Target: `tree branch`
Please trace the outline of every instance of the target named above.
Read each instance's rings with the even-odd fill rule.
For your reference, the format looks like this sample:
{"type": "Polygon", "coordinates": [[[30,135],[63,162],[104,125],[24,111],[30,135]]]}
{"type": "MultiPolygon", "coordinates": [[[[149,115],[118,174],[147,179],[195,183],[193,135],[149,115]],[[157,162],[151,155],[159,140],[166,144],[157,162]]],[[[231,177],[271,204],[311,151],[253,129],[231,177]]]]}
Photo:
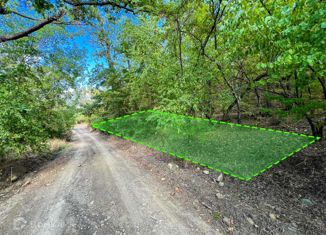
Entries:
{"type": "MultiPolygon", "coordinates": [[[[29,19],[35,21],[40,21],[45,20],[44,18],[42,19],[34,18],[20,13],[12,10],[9,10],[8,12],[7,10],[5,14],[14,14],[24,18],[29,19]]],[[[85,25],[81,23],[82,22],[76,21],[70,21],[68,22],[60,21],[58,22],[53,22],[53,24],[62,25],[85,25]]],[[[1,15],[1,11],[0,13],[1,15]]]]}
{"type": "Polygon", "coordinates": [[[215,13],[214,18],[213,25],[212,25],[210,30],[205,39],[201,47],[201,54],[204,55],[205,53],[205,49],[212,34],[214,33],[217,26],[217,25],[222,18],[226,9],[231,2],[231,0],[227,2],[221,11],[222,0],[219,0],[219,1],[214,12],[215,13]]]}
{"type": "Polygon", "coordinates": [[[178,53],[180,54],[178,54],[180,66],[181,74],[182,77],[183,75],[183,66],[182,49],[182,35],[180,22],[178,18],[176,16],[176,21],[177,27],[176,27],[178,39],[178,53]]]}
{"type": "Polygon", "coordinates": [[[38,21],[41,19],[37,19],[23,14],[13,10],[8,9],[1,5],[0,6],[0,15],[5,15],[14,14],[24,18],[32,20],[38,21]]]}
{"type": "MultiPolygon", "coordinates": [[[[81,25],[77,22],[55,22],[58,21],[65,13],[65,12],[62,8],[58,13],[58,14],[52,16],[45,19],[40,19],[34,18],[12,10],[8,10],[3,7],[5,6],[0,5],[0,15],[13,14],[14,14],[27,19],[36,21],[40,22],[38,24],[27,29],[21,32],[11,35],[6,35],[0,36],[0,43],[4,43],[3,42],[15,40],[20,38],[25,37],[51,23],[65,25],[81,25]]],[[[131,13],[135,14],[135,11],[127,6],[127,3],[120,4],[113,1],[105,1],[99,2],[95,1],[83,2],[77,2],[73,0],[63,0],[63,2],[67,4],[75,7],[82,6],[103,6],[110,5],[110,6],[119,8],[131,13]]],[[[132,3],[132,1],[128,1],[128,5],[132,3]]],[[[146,10],[142,10],[142,12],[146,12],[146,10]]]]}
{"type": "Polygon", "coordinates": [[[48,18],[41,21],[40,22],[40,23],[27,29],[23,31],[12,35],[8,35],[0,36],[0,43],[2,43],[8,41],[17,40],[17,39],[25,37],[34,32],[53,22],[54,22],[61,18],[65,13],[66,12],[62,9],[60,9],[58,13],[55,15],[48,17],[48,18]]]}
{"type": "Polygon", "coordinates": [[[14,14],[27,19],[35,21],[39,21],[43,19],[39,19],[28,16],[18,12],[12,10],[8,10],[6,14],[14,14]]]}
{"type": "Polygon", "coordinates": [[[121,5],[112,1],[96,2],[74,2],[70,0],[64,0],[65,3],[75,7],[80,6],[102,6],[111,5],[111,6],[126,10],[128,12],[135,13],[133,9],[130,8],[125,5],[121,5]]]}
{"type": "Polygon", "coordinates": [[[272,14],[271,11],[268,9],[266,5],[263,1],[264,0],[260,0],[260,2],[261,4],[271,17],[272,14]]]}
{"type": "Polygon", "coordinates": [[[210,30],[205,39],[201,47],[201,53],[204,54],[205,52],[205,48],[208,42],[211,35],[214,31],[216,27],[217,23],[219,19],[220,18],[222,17],[225,7],[224,8],[222,13],[221,16],[219,15],[221,7],[222,1],[220,0],[218,3],[218,4],[215,10],[214,11],[214,20],[213,25],[212,25],[210,30]]]}
{"type": "MultiPolygon", "coordinates": [[[[5,12],[1,12],[0,10],[0,15],[14,14],[27,19],[35,21],[39,21],[39,22],[46,19],[43,18],[43,19],[34,18],[23,14],[16,11],[10,10],[6,10],[5,12]]],[[[82,22],[74,21],[65,22],[63,21],[59,21],[57,22],[53,22],[53,24],[62,25],[85,25],[81,23],[82,22]]]]}

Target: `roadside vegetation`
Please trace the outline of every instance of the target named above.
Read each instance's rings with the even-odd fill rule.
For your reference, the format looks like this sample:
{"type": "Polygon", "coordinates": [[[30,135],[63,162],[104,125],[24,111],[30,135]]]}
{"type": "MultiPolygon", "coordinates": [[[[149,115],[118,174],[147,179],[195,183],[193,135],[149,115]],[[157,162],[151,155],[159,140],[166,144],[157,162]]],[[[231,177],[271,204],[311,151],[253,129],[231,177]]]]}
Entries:
{"type": "Polygon", "coordinates": [[[264,119],[273,118],[276,123],[286,120],[292,124],[301,120],[305,122],[312,135],[322,136],[326,120],[325,50],[326,26],[325,22],[326,8],[325,2],[309,0],[271,1],[175,1],[152,8],[150,16],[139,15],[137,23],[128,20],[123,22],[118,43],[111,42],[106,31],[98,31],[98,38],[107,56],[108,67],[95,69],[93,81],[98,88],[93,90],[94,101],[84,107],[84,114],[96,117],[114,117],[140,110],[155,109],[194,116],[227,120],[231,117],[235,117],[235,122],[242,123],[243,119],[260,117],[264,119]],[[119,60],[115,61],[111,54],[119,56],[119,60]]]}
{"type": "MultiPolygon", "coordinates": [[[[35,224],[50,226],[56,224],[74,226],[73,220],[82,230],[65,230],[83,233],[92,227],[107,229],[104,233],[124,233],[129,230],[118,230],[123,222],[144,221],[141,215],[146,214],[148,224],[162,224],[160,219],[153,218],[151,209],[152,191],[147,190],[147,179],[153,179],[153,186],[164,189],[167,184],[171,189],[162,204],[169,203],[173,198],[209,217],[207,222],[222,228],[224,234],[325,234],[326,162],[325,128],[326,124],[326,1],[316,0],[0,0],[0,201],[3,197],[2,188],[24,187],[29,184],[35,184],[33,177],[25,181],[19,180],[28,173],[38,172],[43,165],[65,146],[76,123],[100,123],[104,120],[146,110],[153,110],[209,119],[211,124],[222,121],[275,129],[278,135],[232,126],[218,126],[221,130],[218,134],[205,125],[206,132],[200,133],[196,125],[178,125],[192,143],[181,143],[187,139],[174,135],[175,129],[166,127],[173,122],[167,118],[158,121],[137,123],[130,134],[129,123],[121,122],[115,126],[117,132],[124,132],[154,146],[168,144],[174,153],[178,150],[196,155],[195,162],[214,163],[217,154],[228,161],[231,155],[235,160],[226,165],[244,178],[255,176],[255,180],[246,182],[198,166],[132,142],[94,132],[86,126],[78,126],[74,135],[77,149],[58,154],[59,158],[46,171],[55,184],[40,180],[33,194],[23,193],[14,200],[18,207],[10,207],[5,201],[3,221],[10,222],[2,227],[12,229],[16,219],[33,218],[23,230],[33,229],[35,224]],[[258,176],[257,172],[272,166],[270,161],[260,162],[262,155],[275,164],[284,153],[295,152],[294,156],[258,176]],[[288,138],[279,134],[282,130],[299,133],[288,145],[288,138]],[[211,150],[195,148],[200,140],[211,150]],[[302,150],[297,150],[318,139],[316,143],[302,150]],[[128,203],[138,195],[132,208],[128,203]],[[104,213],[91,213],[93,207],[104,213]],[[147,196],[148,203],[144,204],[143,196],[147,196]],[[121,157],[113,151],[123,151],[121,157]],[[312,136],[307,144],[306,135],[312,136]],[[113,200],[122,204],[109,204],[113,200]],[[136,132],[146,130],[146,135],[136,132]],[[142,181],[146,187],[138,187],[142,181]],[[72,211],[75,217],[68,217],[72,211]],[[162,139],[156,132],[161,131],[162,139]]],[[[44,173],[36,173],[40,178],[44,173]]]]}
{"type": "Polygon", "coordinates": [[[77,121],[91,121],[109,117],[115,117],[140,110],[155,109],[194,116],[222,120],[232,119],[239,123],[246,122],[248,118],[258,120],[273,120],[274,125],[285,121],[294,126],[302,122],[307,134],[322,137],[326,121],[325,47],[326,25],[325,21],[326,3],[322,1],[306,0],[270,0],[250,1],[216,0],[208,1],[194,0],[163,1],[155,0],[129,1],[33,0],[29,1],[1,0],[0,5],[1,26],[0,32],[0,158],[21,156],[29,152],[36,152],[45,147],[49,139],[66,137],[75,122],[75,114],[79,112],[77,121]],[[85,76],[84,52],[76,48],[72,42],[74,35],[88,33],[96,46],[96,55],[105,63],[98,63],[90,73],[85,76]],[[83,87],[78,93],[77,80],[86,77],[83,87]],[[90,97],[77,105],[80,94],[90,97]]]}
{"type": "MultiPolygon", "coordinates": [[[[49,140],[55,138],[68,138],[70,129],[74,124],[76,106],[72,92],[75,85],[76,74],[73,73],[79,70],[77,65],[73,63],[67,63],[67,54],[58,48],[47,53],[40,50],[45,37],[33,39],[24,39],[6,44],[0,44],[0,151],[0,159],[7,159],[18,158],[27,154],[39,153],[47,150],[49,146],[49,140]]],[[[44,34],[51,33],[53,30],[45,30],[44,34]]]]}

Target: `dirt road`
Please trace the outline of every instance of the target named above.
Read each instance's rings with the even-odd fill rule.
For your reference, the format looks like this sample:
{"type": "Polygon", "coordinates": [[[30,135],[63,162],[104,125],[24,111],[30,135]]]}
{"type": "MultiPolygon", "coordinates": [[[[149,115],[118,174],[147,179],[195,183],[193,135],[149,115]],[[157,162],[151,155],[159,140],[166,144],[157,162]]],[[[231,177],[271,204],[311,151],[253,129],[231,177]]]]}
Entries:
{"type": "Polygon", "coordinates": [[[33,179],[31,183],[18,193],[0,203],[0,234],[131,234],[219,234],[199,218],[198,214],[190,209],[183,208],[181,204],[167,196],[161,182],[152,178],[146,170],[142,170],[130,158],[126,158],[105,139],[85,126],[77,126],[73,131],[73,146],[62,157],[39,172],[33,179]]]}

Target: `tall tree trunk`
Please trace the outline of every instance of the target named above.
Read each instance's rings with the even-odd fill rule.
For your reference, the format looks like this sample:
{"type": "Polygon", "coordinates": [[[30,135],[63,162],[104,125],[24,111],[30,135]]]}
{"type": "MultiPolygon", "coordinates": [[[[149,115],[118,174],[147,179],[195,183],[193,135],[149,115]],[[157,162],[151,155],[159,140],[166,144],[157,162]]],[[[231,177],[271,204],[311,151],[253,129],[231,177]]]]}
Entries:
{"type": "MultiPolygon", "coordinates": [[[[322,87],[324,98],[325,100],[326,98],[326,83],[325,78],[321,77],[316,76],[318,77],[317,78],[320,83],[322,87]]],[[[315,74],[315,70],[310,66],[309,65],[310,70],[315,74]]]]}
{"type": "Polygon", "coordinates": [[[318,123],[316,123],[307,115],[305,115],[306,118],[311,128],[311,129],[313,136],[317,137],[321,137],[322,139],[323,135],[323,130],[325,125],[323,124],[318,125],[318,123]]]}
{"type": "Polygon", "coordinates": [[[177,27],[178,43],[178,54],[179,62],[180,66],[181,76],[183,76],[183,66],[182,49],[182,37],[180,21],[179,21],[177,17],[176,20],[177,27]]]}
{"type": "MultiPolygon", "coordinates": [[[[267,99],[265,99],[265,103],[267,104],[265,104],[267,108],[272,108],[272,103],[267,99]]],[[[271,90],[271,87],[269,83],[267,83],[267,90],[271,90]]]]}
{"type": "Polygon", "coordinates": [[[323,78],[317,77],[317,78],[321,85],[323,90],[324,99],[326,99],[326,86],[325,79],[323,78]]]}
{"type": "Polygon", "coordinates": [[[241,122],[241,114],[240,103],[240,99],[238,98],[236,102],[237,110],[237,121],[239,125],[241,122]]]}
{"type": "Polygon", "coordinates": [[[259,92],[257,88],[254,89],[254,90],[257,100],[257,108],[260,108],[261,104],[260,103],[260,96],[259,92]]]}

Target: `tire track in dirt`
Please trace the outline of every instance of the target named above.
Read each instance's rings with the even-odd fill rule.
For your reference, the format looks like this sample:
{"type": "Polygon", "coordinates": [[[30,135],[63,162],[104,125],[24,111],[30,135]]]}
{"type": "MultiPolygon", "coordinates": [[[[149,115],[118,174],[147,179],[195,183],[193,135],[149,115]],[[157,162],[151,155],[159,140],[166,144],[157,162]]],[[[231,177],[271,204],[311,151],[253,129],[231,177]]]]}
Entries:
{"type": "Polygon", "coordinates": [[[79,125],[73,131],[74,141],[67,161],[59,165],[49,166],[37,174],[29,185],[22,191],[3,202],[0,203],[0,234],[219,234],[212,227],[203,221],[195,211],[185,208],[178,202],[170,199],[161,183],[151,177],[149,173],[142,169],[133,161],[125,157],[109,143],[85,126],[79,125]]]}

